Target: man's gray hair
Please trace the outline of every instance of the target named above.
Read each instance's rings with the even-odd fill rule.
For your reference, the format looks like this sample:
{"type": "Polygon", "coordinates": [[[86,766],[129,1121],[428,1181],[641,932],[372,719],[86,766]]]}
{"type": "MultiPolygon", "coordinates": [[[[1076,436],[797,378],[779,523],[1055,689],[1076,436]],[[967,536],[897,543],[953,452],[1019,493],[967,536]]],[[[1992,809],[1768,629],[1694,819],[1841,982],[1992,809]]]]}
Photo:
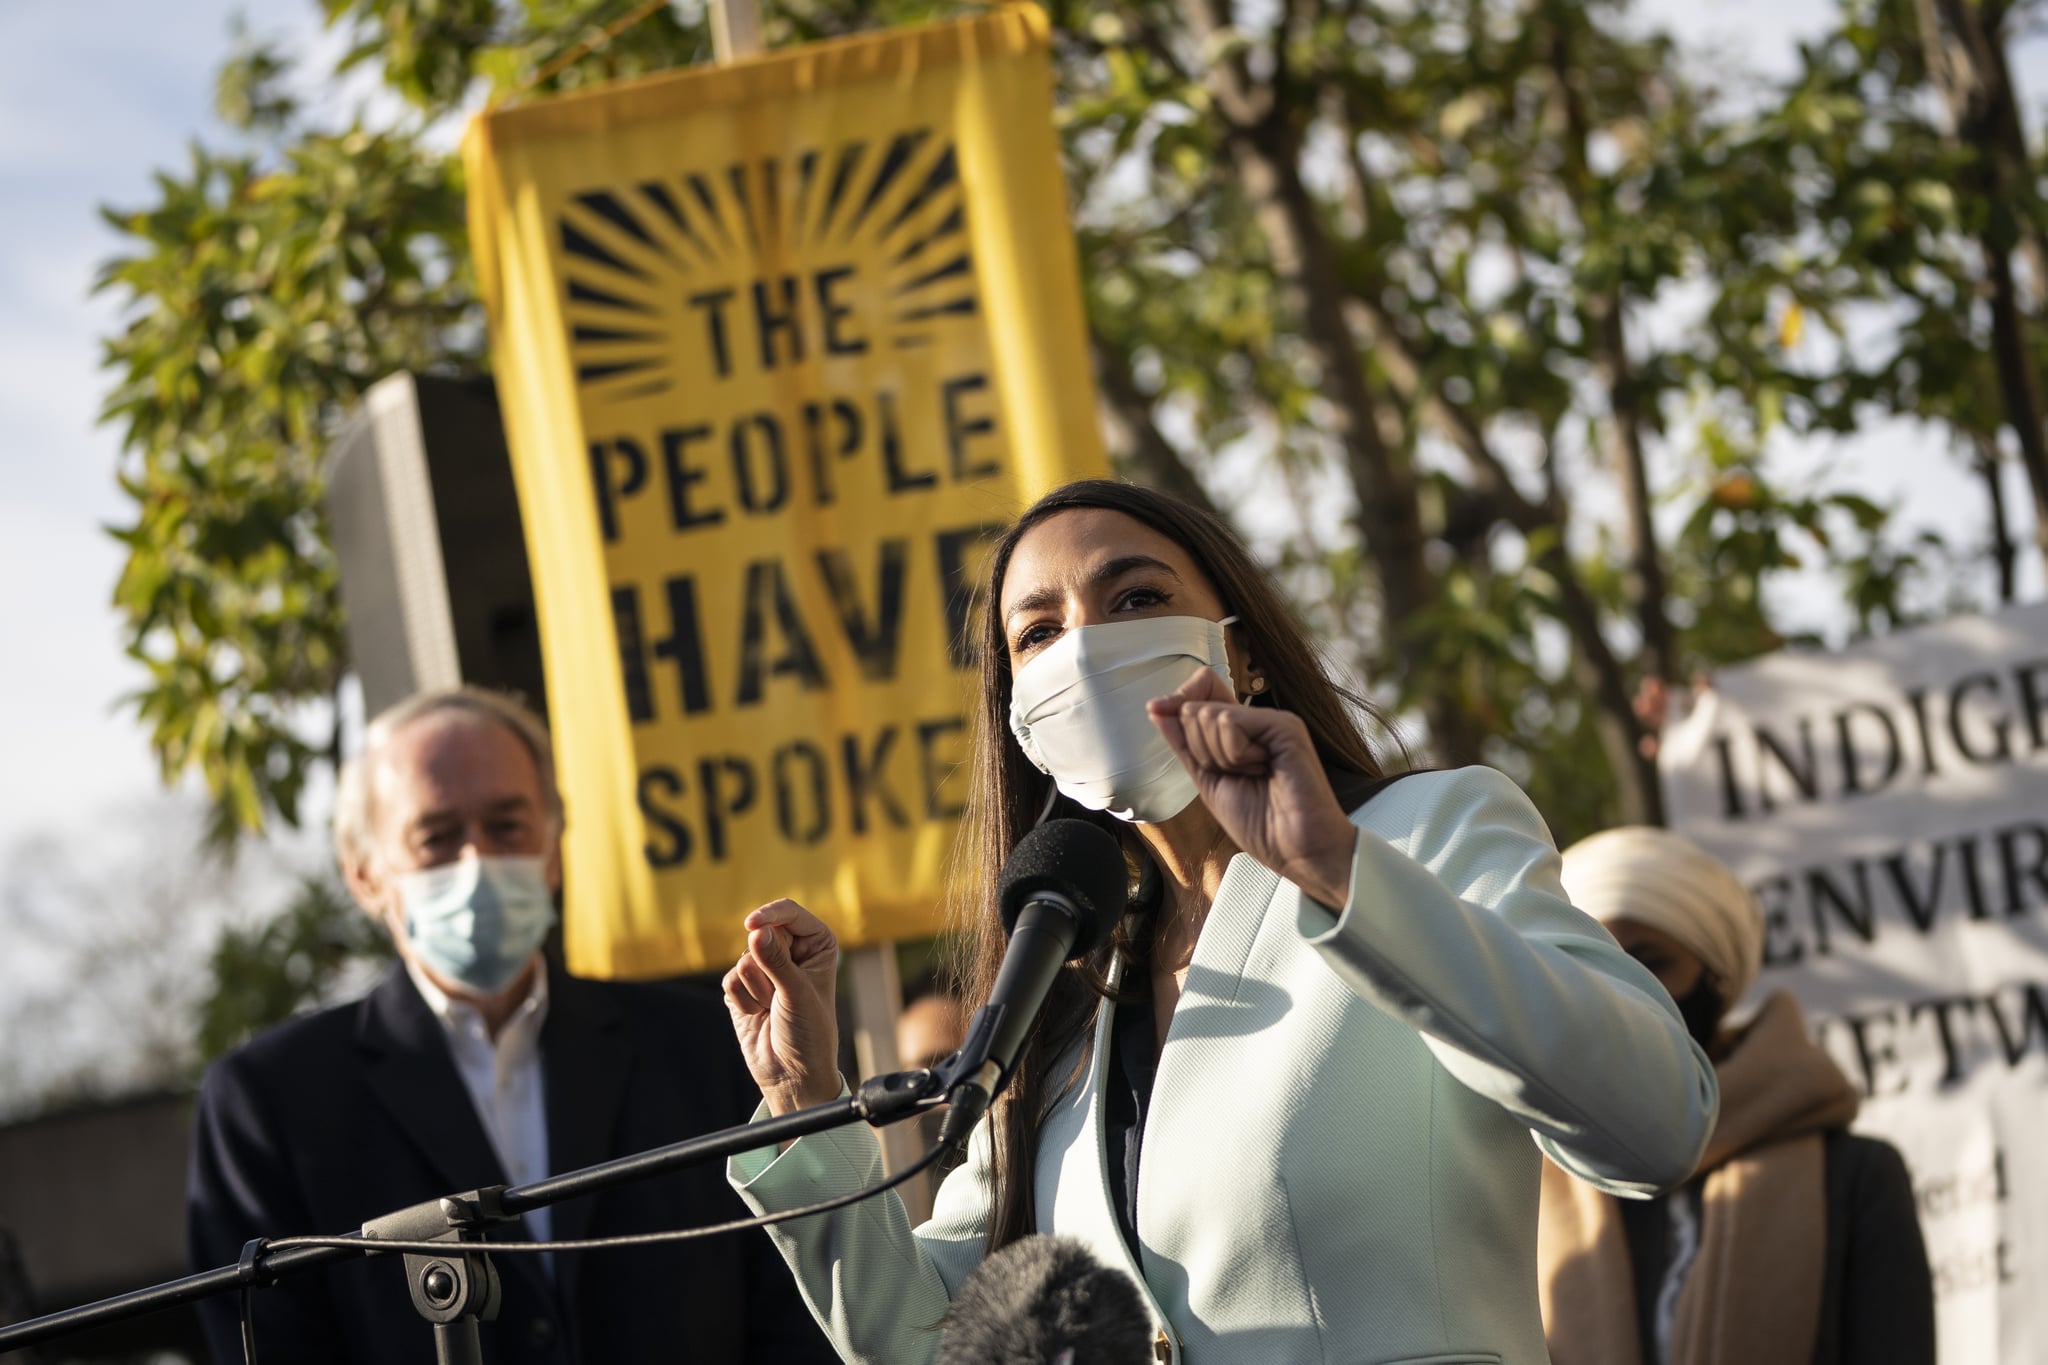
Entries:
{"type": "Polygon", "coordinates": [[[340,768],[333,820],[333,837],[337,854],[345,866],[368,858],[374,849],[373,818],[370,775],[380,751],[403,729],[431,715],[453,712],[479,717],[503,726],[524,744],[535,764],[546,815],[555,833],[562,829],[563,811],[549,734],[543,720],[514,696],[465,684],[456,688],[418,693],[384,710],[368,724],[361,749],[340,768]]]}

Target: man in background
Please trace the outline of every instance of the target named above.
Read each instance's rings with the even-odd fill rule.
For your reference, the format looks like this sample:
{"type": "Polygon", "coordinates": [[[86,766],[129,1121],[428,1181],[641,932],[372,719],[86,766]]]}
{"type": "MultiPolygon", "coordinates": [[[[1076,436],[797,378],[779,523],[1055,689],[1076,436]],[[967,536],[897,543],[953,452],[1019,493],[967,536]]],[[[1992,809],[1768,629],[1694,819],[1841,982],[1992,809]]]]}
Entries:
{"type": "MultiPolygon", "coordinates": [[[[547,733],[537,718],[509,698],[469,688],[418,695],[378,716],[339,782],[335,850],[353,897],[391,933],[400,961],[366,998],[279,1026],[213,1065],[201,1088],[188,1193],[189,1248],[199,1269],[234,1262],[250,1237],[342,1232],[401,1206],[480,1186],[523,1183],[746,1121],[758,1101],[719,1001],[679,987],[578,981],[541,951],[555,918],[563,815],[547,733]]],[[[500,1314],[479,1328],[484,1360],[512,1365],[688,1360],[713,1365],[824,1361],[833,1358],[764,1233],[754,1232],[628,1250],[493,1256],[504,1288],[500,1314]]],[[[434,1360],[432,1328],[411,1307],[400,1257],[345,1262],[291,1278],[253,1294],[255,1338],[262,1359],[297,1362],[434,1360]]],[[[532,1212],[502,1237],[569,1240],[692,1227],[746,1216],[717,1162],[532,1212]]],[[[226,1296],[202,1303],[202,1317],[218,1360],[242,1359],[236,1300],[226,1296]]]]}
{"type": "Polygon", "coordinates": [[[964,1041],[969,1012],[961,1000],[932,981],[910,991],[908,1001],[896,1020],[895,1031],[899,1064],[906,1069],[932,1068],[956,1051],[964,1041]]]}

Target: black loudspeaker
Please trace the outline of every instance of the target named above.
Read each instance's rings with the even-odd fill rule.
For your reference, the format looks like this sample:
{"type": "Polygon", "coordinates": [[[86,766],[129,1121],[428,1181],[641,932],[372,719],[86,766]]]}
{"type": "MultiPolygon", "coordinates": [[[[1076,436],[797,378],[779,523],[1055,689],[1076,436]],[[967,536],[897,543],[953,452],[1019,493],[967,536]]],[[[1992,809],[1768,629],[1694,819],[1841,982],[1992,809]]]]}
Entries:
{"type": "Polygon", "coordinates": [[[327,469],[326,505],[347,619],[348,643],[369,718],[417,691],[469,683],[518,693],[544,716],[545,696],[538,630],[522,524],[494,385],[488,379],[458,379],[400,373],[374,384],[333,443],[327,469]]]}

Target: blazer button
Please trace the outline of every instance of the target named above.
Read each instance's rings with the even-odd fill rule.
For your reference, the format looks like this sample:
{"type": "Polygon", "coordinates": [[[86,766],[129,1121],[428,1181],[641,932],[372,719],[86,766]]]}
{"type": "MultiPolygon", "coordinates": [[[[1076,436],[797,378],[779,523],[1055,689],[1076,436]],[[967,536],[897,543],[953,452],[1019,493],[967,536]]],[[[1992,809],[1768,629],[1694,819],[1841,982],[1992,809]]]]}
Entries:
{"type": "Polygon", "coordinates": [[[527,1335],[530,1344],[537,1349],[545,1350],[553,1346],[557,1340],[557,1330],[552,1321],[545,1317],[537,1317],[530,1323],[527,1335]]]}

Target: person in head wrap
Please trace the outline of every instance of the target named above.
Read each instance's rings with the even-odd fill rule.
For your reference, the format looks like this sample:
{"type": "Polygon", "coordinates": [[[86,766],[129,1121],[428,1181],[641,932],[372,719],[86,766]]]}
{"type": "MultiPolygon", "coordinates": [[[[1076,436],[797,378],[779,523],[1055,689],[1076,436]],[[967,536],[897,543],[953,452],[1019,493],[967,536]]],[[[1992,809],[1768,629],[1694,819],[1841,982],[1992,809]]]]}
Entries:
{"type": "Polygon", "coordinates": [[[1554,1365],[1924,1365],[1934,1359],[1932,1286],[1909,1177],[1900,1155],[1886,1143],[1845,1131],[1860,1105],[1856,1089],[1808,1034],[1796,1001],[1782,990],[1769,994],[1748,1024],[1724,1028],[1726,1011],[1748,993],[1759,973],[1764,922],[1754,898],[1729,870],[1684,837],[1660,828],[1626,827],[1595,835],[1565,850],[1562,879],[1571,902],[1604,924],[1623,948],[1655,974],[1714,1063],[1722,1094],[1718,1124],[1692,1180],[1660,1199],[1623,1202],[1600,1193],[1546,1163],[1540,1204],[1539,1282],[1546,1336],[1554,1365]]]}

